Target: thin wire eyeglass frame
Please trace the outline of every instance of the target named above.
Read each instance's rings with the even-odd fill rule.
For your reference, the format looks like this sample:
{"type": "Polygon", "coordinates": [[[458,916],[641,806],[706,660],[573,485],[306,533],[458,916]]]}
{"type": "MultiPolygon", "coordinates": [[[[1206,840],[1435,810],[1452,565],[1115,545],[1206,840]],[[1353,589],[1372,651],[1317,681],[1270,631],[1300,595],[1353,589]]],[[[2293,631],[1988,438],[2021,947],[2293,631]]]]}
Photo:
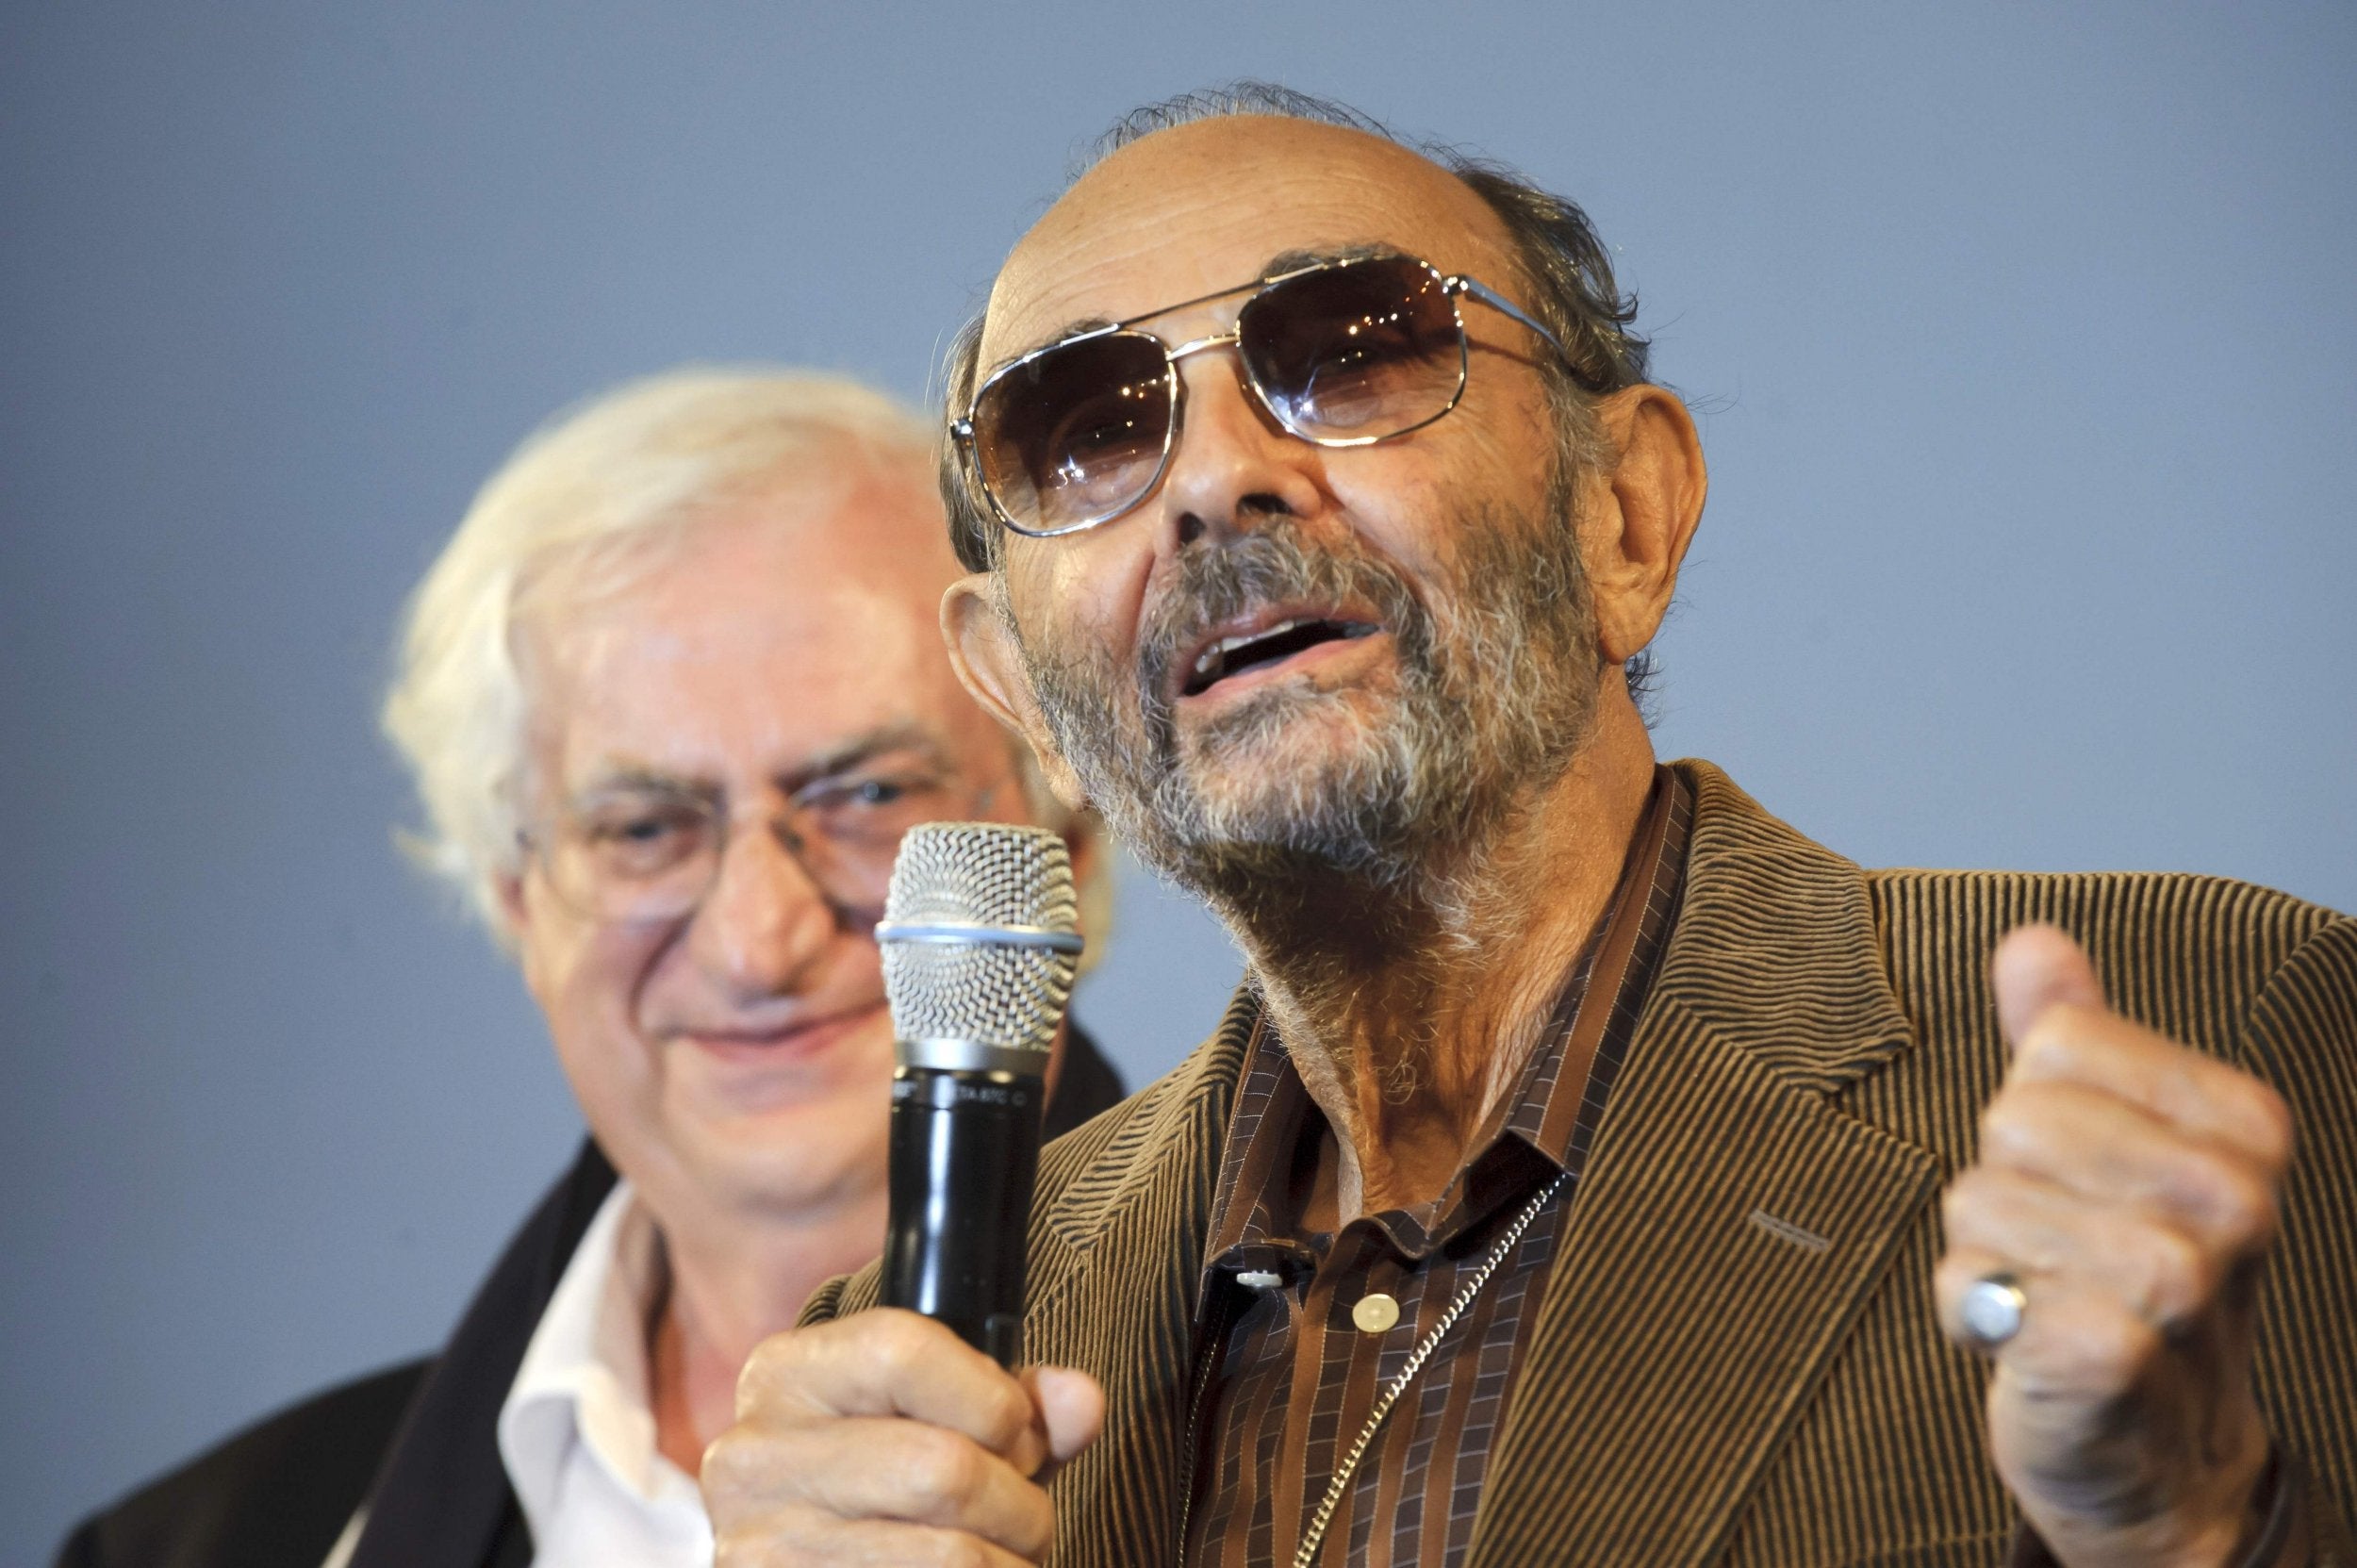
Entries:
{"type": "Polygon", "coordinates": [[[1471,297],[1535,332],[1568,367],[1572,359],[1557,334],[1513,302],[1469,274],[1445,274],[1423,258],[1384,253],[1322,260],[1174,304],[1043,345],[998,367],[977,387],[964,415],[950,421],[949,432],[963,470],[1005,529],[1029,538],[1059,537],[1095,528],[1134,511],[1157,491],[1166,473],[1183,424],[1184,385],[1177,371],[1178,360],[1208,350],[1240,344],[1241,328],[1172,345],[1155,334],[1138,329],[1139,322],[1248,291],[1252,294],[1238,314],[1274,289],[1310,275],[1374,263],[1411,262],[1434,279],[1448,301],[1458,338],[1458,374],[1454,390],[1441,408],[1415,422],[1372,437],[1320,437],[1295,426],[1262,386],[1248,358],[1239,354],[1240,380],[1266,413],[1287,433],[1312,445],[1336,449],[1366,446],[1395,439],[1438,421],[1459,404],[1469,381],[1470,341],[1459,300],[1471,297]],[[1163,375],[1170,409],[1155,470],[1137,495],[1112,511],[1080,521],[1046,528],[1020,523],[1006,508],[984,476],[977,451],[975,418],[984,399],[997,384],[1046,356],[1078,345],[1118,336],[1137,338],[1156,345],[1164,357],[1163,375]]]}
{"type": "MultiPolygon", "coordinates": [[[[705,817],[715,834],[701,877],[683,878],[670,895],[605,893],[579,885],[556,867],[563,828],[557,823],[519,828],[515,838],[522,858],[538,862],[552,893],[571,913],[600,925],[640,927],[666,925],[694,917],[718,883],[727,854],[740,828],[726,812],[701,801],[675,802],[705,817]],[[692,898],[684,892],[689,882],[696,883],[692,898]]],[[[822,863],[815,864],[811,852],[813,842],[828,843],[825,834],[799,832],[772,817],[766,830],[841,921],[871,928],[882,916],[883,888],[875,888],[873,905],[845,899],[822,863]]],[[[971,811],[985,806],[996,790],[987,789],[963,804],[971,811]]],[[[888,877],[889,859],[882,867],[888,877]]]]}

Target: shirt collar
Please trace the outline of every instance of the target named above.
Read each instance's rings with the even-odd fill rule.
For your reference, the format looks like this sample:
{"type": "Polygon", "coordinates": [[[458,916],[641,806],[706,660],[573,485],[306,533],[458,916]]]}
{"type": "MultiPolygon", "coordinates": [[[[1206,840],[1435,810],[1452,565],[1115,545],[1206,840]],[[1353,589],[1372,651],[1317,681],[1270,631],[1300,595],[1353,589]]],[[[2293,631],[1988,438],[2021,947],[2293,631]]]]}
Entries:
{"type": "Polygon", "coordinates": [[[586,1230],[536,1327],[499,1416],[498,1438],[503,1463],[535,1539],[543,1539],[558,1501],[567,1466],[579,1447],[624,1492],[651,1507],[695,1495],[694,1482],[659,1452],[651,1406],[647,1329],[668,1278],[660,1232],[627,1180],[618,1182],[586,1230]]]}
{"type": "MultiPolygon", "coordinates": [[[[1600,1103],[1647,993],[1679,901],[1692,804],[1691,790],[1675,769],[1657,766],[1651,794],[1630,843],[1615,892],[1563,982],[1556,1007],[1514,1091],[1494,1107],[1445,1192],[1430,1206],[1369,1216],[1403,1253],[1417,1258],[1549,1175],[1583,1165],[1600,1103]],[[1567,1077],[1564,1068],[1574,1060],[1583,1067],[1567,1077]]],[[[1324,1134],[1325,1124],[1264,1012],[1248,1041],[1221,1161],[1202,1287],[1207,1293],[1220,1271],[1261,1268],[1303,1244],[1294,1194],[1305,1137],[1324,1134]]]]}

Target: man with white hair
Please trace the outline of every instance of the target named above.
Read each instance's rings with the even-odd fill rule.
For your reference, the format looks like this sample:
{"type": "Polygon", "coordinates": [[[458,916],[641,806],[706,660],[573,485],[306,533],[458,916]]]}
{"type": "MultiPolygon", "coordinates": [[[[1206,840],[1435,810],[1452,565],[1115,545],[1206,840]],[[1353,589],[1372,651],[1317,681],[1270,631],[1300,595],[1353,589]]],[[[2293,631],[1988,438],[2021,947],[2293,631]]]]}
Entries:
{"type": "MultiPolygon", "coordinates": [[[[470,898],[537,999],[593,1136],[502,1258],[441,1355],[335,1390],[255,1428],[82,1527],[62,1559],[74,1564],[701,1564],[713,1549],[695,1479],[705,1445],[733,1419],[735,1375],[751,1345],[790,1323],[812,1288],[879,1252],[886,1212],[885,1145],[893,1040],[872,932],[900,834],[940,817],[1040,822],[1070,840],[1091,935],[1103,932],[1104,867],[1094,834],[1040,785],[1030,757],[961,691],[936,631],[940,594],[960,570],[947,541],[926,423],[875,391],[829,376],[689,371],[633,384],[574,413],[528,442],[486,486],[411,602],[384,724],[414,770],[430,824],[412,850],[470,898]]],[[[1112,1068],[1075,1033],[1050,1069],[1052,1134],[1119,1098],[1112,1068]]]]}

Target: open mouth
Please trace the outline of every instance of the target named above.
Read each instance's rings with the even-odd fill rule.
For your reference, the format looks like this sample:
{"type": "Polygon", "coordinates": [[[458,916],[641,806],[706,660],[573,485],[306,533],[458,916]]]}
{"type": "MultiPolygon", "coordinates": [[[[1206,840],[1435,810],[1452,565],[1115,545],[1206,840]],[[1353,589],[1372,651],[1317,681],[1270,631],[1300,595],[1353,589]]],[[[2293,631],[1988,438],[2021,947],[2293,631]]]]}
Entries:
{"type": "Polygon", "coordinates": [[[1215,638],[1199,651],[1180,689],[1181,697],[1196,696],[1226,678],[1277,664],[1322,643],[1360,639],[1381,629],[1374,622],[1322,618],[1301,617],[1283,619],[1249,632],[1215,638]]]}

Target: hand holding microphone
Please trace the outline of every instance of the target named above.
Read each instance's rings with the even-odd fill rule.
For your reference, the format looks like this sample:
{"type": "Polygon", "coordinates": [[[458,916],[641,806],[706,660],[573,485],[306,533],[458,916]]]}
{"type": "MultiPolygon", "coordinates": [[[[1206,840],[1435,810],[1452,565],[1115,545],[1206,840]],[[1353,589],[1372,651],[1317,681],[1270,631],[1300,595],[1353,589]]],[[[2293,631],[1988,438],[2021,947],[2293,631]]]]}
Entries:
{"type": "Polygon", "coordinates": [[[941,822],[914,829],[903,843],[879,934],[899,1052],[889,1157],[891,1213],[882,1275],[884,1308],[775,1336],[759,1345],[739,1378],[736,1424],[706,1451],[701,1478],[716,1536],[716,1568],[755,1564],[947,1560],[962,1546],[995,1564],[1037,1561],[1052,1539],[1052,1510],[1037,1478],[1096,1440],[1104,1417],[1104,1395],[1086,1373],[1045,1366],[1008,1371],[1019,1352],[1024,1250],[1049,1048],[1063,1021],[1080,946],[1068,861],[1061,838],[1041,829],[941,822]]]}

